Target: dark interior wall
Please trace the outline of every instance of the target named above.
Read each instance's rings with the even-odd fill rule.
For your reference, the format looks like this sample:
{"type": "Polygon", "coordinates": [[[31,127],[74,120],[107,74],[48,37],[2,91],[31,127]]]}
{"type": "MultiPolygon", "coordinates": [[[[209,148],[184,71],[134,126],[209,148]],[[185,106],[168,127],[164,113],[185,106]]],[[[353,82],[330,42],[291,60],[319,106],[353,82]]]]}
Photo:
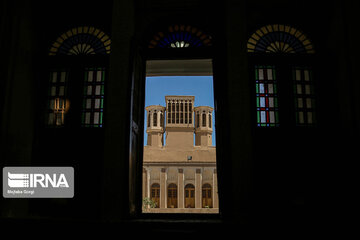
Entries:
{"type": "Polygon", "coordinates": [[[305,221],[305,203],[314,201],[318,194],[330,194],[329,180],[339,192],[345,192],[340,183],[340,174],[335,177],[330,172],[335,168],[347,171],[345,166],[351,166],[359,135],[359,81],[356,70],[358,51],[355,47],[356,25],[358,2],[331,1],[321,7],[313,6],[310,1],[225,1],[214,3],[203,1],[125,1],[104,1],[96,6],[80,1],[63,1],[61,5],[50,2],[32,4],[25,0],[15,5],[12,1],[2,1],[1,20],[1,68],[2,75],[0,92],[1,124],[1,166],[59,164],[63,163],[76,165],[81,176],[78,196],[75,200],[55,201],[34,201],[1,198],[2,219],[31,217],[91,219],[95,221],[112,221],[127,220],[139,211],[135,199],[139,191],[138,172],[141,150],[135,147],[142,143],[141,128],[142,91],[144,87],[141,83],[146,44],[156,29],[175,23],[183,23],[201,26],[214,36],[214,46],[212,53],[214,68],[217,127],[219,192],[222,219],[235,223],[246,222],[265,222],[275,219],[280,223],[284,218],[299,222],[305,221]],[[67,143],[68,149],[56,159],[47,158],[44,152],[51,153],[51,149],[43,150],[42,145],[45,140],[39,117],[42,113],[40,106],[44,100],[41,86],[45,78],[41,70],[43,66],[48,66],[47,50],[58,35],[78,25],[92,25],[102,29],[112,37],[112,52],[108,60],[109,64],[105,113],[106,125],[103,132],[68,131],[61,138],[73,138],[67,143]],[[317,80],[319,119],[317,128],[311,129],[260,130],[255,128],[252,104],[250,61],[246,52],[246,42],[249,35],[259,27],[273,23],[289,24],[304,31],[314,43],[316,53],[312,61],[317,80]],[[81,178],[102,178],[95,191],[81,178]],[[92,145],[84,140],[95,136],[96,144],[92,145]],[[88,151],[99,145],[103,146],[98,152],[88,151]],[[335,155],[339,161],[330,161],[335,155]],[[47,210],[40,210],[42,206],[47,206],[47,210]]]}

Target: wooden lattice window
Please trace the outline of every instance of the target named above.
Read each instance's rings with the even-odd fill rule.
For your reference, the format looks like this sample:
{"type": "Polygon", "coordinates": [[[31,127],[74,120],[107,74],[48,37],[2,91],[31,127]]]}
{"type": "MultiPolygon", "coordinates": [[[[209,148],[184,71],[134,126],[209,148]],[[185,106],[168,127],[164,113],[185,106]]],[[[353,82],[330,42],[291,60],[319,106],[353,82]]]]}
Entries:
{"type": "Polygon", "coordinates": [[[104,92],[105,72],[105,68],[89,68],[85,70],[84,89],[84,93],[82,113],[82,126],[87,127],[103,127],[103,121],[104,99],[104,92]]]}
{"type": "Polygon", "coordinates": [[[69,73],[67,70],[63,70],[59,71],[50,71],[49,85],[47,113],[46,124],[49,126],[55,126],[57,127],[64,126],[65,122],[65,116],[69,108],[69,102],[67,98],[68,97],[67,90],[68,77],[69,73]]]}
{"type": "Polygon", "coordinates": [[[303,126],[310,126],[314,125],[316,121],[315,110],[315,100],[314,87],[312,79],[312,69],[305,67],[295,67],[292,69],[293,73],[294,93],[295,99],[296,121],[296,125],[303,126]]]}
{"type": "Polygon", "coordinates": [[[151,185],[151,196],[150,194],[151,199],[155,204],[156,206],[154,207],[159,208],[160,206],[160,185],[156,183],[155,183],[151,185]]]}
{"type": "Polygon", "coordinates": [[[212,208],[212,188],[210,184],[204,184],[202,187],[202,207],[205,208],[212,208]]]}
{"type": "Polygon", "coordinates": [[[173,183],[171,184],[169,184],[168,188],[168,192],[167,207],[170,208],[177,208],[177,185],[173,183]]]}

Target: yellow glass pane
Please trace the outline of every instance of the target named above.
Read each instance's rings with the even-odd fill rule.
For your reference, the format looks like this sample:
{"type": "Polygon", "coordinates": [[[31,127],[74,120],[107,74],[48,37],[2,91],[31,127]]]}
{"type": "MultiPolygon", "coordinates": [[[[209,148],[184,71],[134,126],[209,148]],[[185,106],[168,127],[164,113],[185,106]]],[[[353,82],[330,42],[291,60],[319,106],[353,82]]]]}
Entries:
{"type": "Polygon", "coordinates": [[[276,48],[275,46],[276,49],[281,49],[280,46],[280,42],[276,41],[275,44],[276,48]]]}
{"type": "Polygon", "coordinates": [[[295,35],[295,34],[297,30],[295,28],[291,28],[290,33],[291,35],[295,35]]]}
{"type": "Polygon", "coordinates": [[[63,41],[64,40],[60,37],[58,37],[56,41],[60,43],[60,45],[63,41]]]}
{"type": "Polygon", "coordinates": [[[302,35],[302,32],[298,31],[295,33],[295,37],[298,38],[299,38],[300,35],[302,35]]]}
{"type": "Polygon", "coordinates": [[[286,25],[284,31],[288,33],[289,33],[291,28],[289,27],[291,26],[286,25]]]}
{"type": "MultiPolygon", "coordinates": [[[[262,37],[264,35],[261,30],[257,30],[256,33],[258,36],[262,37]]],[[[255,35],[254,33],[253,35],[255,35]]]]}
{"type": "Polygon", "coordinates": [[[104,41],[104,45],[107,46],[111,44],[111,39],[108,39],[105,43],[104,41]]]}
{"type": "Polygon", "coordinates": [[[247,46],[248,49],[251,50],[249,49],[254,49],[256,47],[253,45],[248,43],[247,46]]]}
{"type": "Polygon", "coordinates": [[[305,35],[301,35],[299,38],[299,39],[302,43],[306,38],[306,36],[305,35]]]}
{"type": "Polygon", "coordinates": [[[306,45],[310,44],[311,43],[307,38],[304,42],[303,40],[303,44],[306,45]]]}
{"type": "Polygon", "coordinates": [[[105,33],[101,31],[98,36],[99,40],[100,39],[105,35],[105,33]]]}
{"type": "Polygon", "coordinates": [[[94,32],[95,28],[94,27],[90,27],[88,33],[91,34],[94,32]]]}
{"type": "Polygon", "coordinates": [[[84,34],[85,33],[88,33],[89,27],[87,26],[86,25],[83,29],[84,34]]]}
{"type": "Polygon", "coordinates": [[[82,27],[78,27],[78,33],[82,33],[83,32],[83,28],[82,27]]]}
{"type": "Polygon", "coordinates": [[[269,32],[273,32],[274,31],[271,25],[267,25],[266,27],[268,31],[269,32]]]}
{"type": "Polygon", "coordinates": [[[102,40],[100,41],[104,42],[110,38],[106,35],[100,39],[102,40]]]}
{"type": "Polygon", "coordinates": [[[279,31],[284,31],[284,25],[279,25],[279,31]]]}
{"type": "Polygon", "coordinates": [[[60,45],[58,42],[54,42],[53,45],[53,47],[57,48],[61,46],[60,45]]]}
{"type": "Polygon", "coordinates": [[[202,42],[205,44],[209,44],[210,43],[210,39],[207,39],[202,42]]]}
{"type": "Polygon", "coordinates": [[[280,49],[283,50],[284,48],[285,43],[284,42],[280,42],[280,49]]]}
{"type": "Polygon", "coordinates": [[[58,49],[57,48],[51,47],[50,51],[54,53],[56,53],[58,49]]]}
{"type": "Polygon", "coordinates": [[[266,27],[262,27],[260,30],[265,34],[269,33],[268,32],[267,28],[266,27]]]}
{"type": "Polygon", "coordinates": [[[73,28],[71,31],[73,34],[74,35],[78,34],[77,33],[77,28],[73,28]]]}
{"type": "Polygon", "coordinates": [[[257,43],[258,42],[253,39],[251,37],[248,41],[248,42],[253,44],[256,45],[257,43]]]}
{"type": "Polygon", "coordinates": [[[260,36],[256,35],[258,34],[254,34],[250,37],[256,40],[257,42],[260,38],[260,36]]]}
{"type": "Polygon", "coordinates": [[[61,38],[65,40],[68,38],[68,37],[65,33],[61,35],[61,38]]]}
{"type": "Polygon", "coordinates": [[[276,24],[271,27],[273,27],[273,31],[279,31],[278,25],[276,24]]]}
{"type": "Polygon", "coordinates": [[[95,29],[94,33],[92,34],[95,36],[97,36],[99,34],[100,30],[99,29],[95,29]]]}

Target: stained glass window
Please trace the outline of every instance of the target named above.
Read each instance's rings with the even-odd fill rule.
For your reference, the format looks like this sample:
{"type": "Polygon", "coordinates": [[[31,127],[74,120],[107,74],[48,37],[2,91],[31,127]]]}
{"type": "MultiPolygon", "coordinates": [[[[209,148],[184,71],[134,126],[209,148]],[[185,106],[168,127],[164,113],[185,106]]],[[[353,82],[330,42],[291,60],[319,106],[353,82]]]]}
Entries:
{"type": "Polygon", "coordinates": [[[195,27],[188,25],[173,25],[168,27],[166,31],[159,32],[153,36],[153,38],[150,42],[148,48],[178,48],[199,47],[206,47],[211,46],[211,36],[205,33],[199,29],[195,27]]]}
{"type": "Polygon", "coordinates": [[[287,25],[279,24],[270,25],[264,26],[254,32],[249,39],[247,44],[247,48],[248,52],[257,53],[314,53],[313,45],[304,33],[299,30],[287,25]]]}
{"type": "Polygon", "coordinates": [[[85,70],[84,93],[82,113],[82,127],[103,127],[103,120],[104,98],[104,92],[105,72],[105,68],[89,68],[85,70]]]}
{"type": "Polygon", "coordinates": [[[256,66],[255,69],[256,93],[256,98],[257,120],[257,126],[262,127],[274,127],[279,126],[278,101],[277,92],[277,84],[275,70],[275,66],[256,66]]]}
{"type": "Polygon", "coordinates": [[[310,126],[315,124],[315,101],[314,88],[312,78],[312,72],[310,68],[302,67],[295,67],[292,69],[293,75],[294,91],[295,101],[296,117],[296,121],[297,125],[306,126],[310,126]]]}
{"type": "Polygon", "coordinates": [[[69,108],[69,102],[67,99],[67,92],[68,72],[66,69],[61,71],[51,71],[50,76],[48,97],[47,116],[46,123],[50,126],[63,126],[65,122],[65,115],[69,108]]]}
{"type": "Polygon", "coordinates": [[[108,35],[107,35],[102,31],[96,28],[87,26],[81,26],[76,28],[73,28],[64,33],[60,35],[52,45],[49,52],[49,55],[80,55],[103,54],[110,54],[111,41],[108,35]]]}

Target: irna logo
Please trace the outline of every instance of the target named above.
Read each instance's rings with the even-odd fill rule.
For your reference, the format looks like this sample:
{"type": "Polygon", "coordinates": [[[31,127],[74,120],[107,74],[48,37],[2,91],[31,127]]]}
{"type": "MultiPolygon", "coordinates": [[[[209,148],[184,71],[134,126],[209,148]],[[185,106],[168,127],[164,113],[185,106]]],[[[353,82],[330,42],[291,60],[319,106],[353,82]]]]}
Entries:
{"type": "Polygon", "coordinates": [[[74,169],[71,167],[3,167],[3,197],[8,198],[72,198],[74,195],[74,169]]]}
{"type": "Polygon", "coordinates": [[[40,187],[47,188],[50,186],[55,188],[64,187],[69,188],[69,185],[64,174],[28,174],[16,173],[16,174],[8,172],[8,186],[12,188],[29,188],[27,187],[33,188],[40,187]]]}

